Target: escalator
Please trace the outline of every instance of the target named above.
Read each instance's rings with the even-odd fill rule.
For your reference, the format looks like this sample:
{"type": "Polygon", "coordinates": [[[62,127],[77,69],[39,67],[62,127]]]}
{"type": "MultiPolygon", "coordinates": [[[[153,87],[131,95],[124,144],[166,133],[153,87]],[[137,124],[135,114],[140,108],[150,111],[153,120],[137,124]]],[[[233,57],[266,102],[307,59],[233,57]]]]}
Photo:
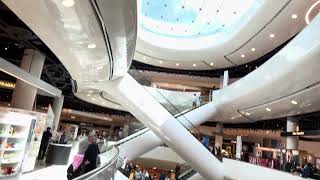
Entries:
{"type": "MultiPolygon", "coordinates": [[[[199,124],[194,124],[193,120],[197,123],[199,119],[192,118],[188,118],[188,116],[191,112],[196,111],[202,106],[208,103],[208,96],[203,97],[199,99],[197,103],[197,107],[193,107],[194,95],[192,94],[197,93],[198,97],[200,92],[180,92],[152,87],[152,83],[138,70],[133,67],[130,71],[130,73],[157,101],[174,117],[186,128],[195,134],[201,134],[200,130],[195,126],[199,124]]],[[[120,157],[123,159],[131,160],[142,155],[147,152],[158,146],[162,145],[164,143],[154,133],[147,128],[143,127],[135,130],[136,132],[120,140],[114,144],[120,149],[120,157]],[[137,146],[138,143],[141,146],[137,146]]]]}

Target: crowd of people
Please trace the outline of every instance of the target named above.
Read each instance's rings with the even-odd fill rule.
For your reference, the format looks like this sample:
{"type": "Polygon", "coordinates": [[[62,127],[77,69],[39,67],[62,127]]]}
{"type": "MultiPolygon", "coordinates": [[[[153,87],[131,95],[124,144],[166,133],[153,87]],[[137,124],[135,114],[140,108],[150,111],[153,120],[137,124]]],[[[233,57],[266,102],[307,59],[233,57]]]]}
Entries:
{"type": "Polygon", "coordinates": [[[143,169],[138,166],[139,165],[134,165],[133,162],[130,162],[126,163],[122,170],[125,175],[130,179],[128,180],[177,180],[180,174],[180,166],[178,163],[175,169],[175,171],[169,171],[161,170],[160,173],[156,173],[154,170],[151,174],[147,169],[143,169]]]}

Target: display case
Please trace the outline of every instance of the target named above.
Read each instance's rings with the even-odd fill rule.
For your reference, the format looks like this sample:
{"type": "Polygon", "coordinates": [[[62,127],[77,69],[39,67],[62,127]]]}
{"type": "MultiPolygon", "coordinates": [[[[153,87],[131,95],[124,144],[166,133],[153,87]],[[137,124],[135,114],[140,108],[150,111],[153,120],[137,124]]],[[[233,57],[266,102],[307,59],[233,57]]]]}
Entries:
{"type": "Polygon", "coordinates": [[[5,178],[9,176],[15,176],[21,172],[22,163],[25,156],[26,151],[27,143],[30,138],[31,130],[33,129],[32,124],[35,124],[37,116],[22,110],[15,109],[9,108],[0,108],[0,178],[5,178]]]}

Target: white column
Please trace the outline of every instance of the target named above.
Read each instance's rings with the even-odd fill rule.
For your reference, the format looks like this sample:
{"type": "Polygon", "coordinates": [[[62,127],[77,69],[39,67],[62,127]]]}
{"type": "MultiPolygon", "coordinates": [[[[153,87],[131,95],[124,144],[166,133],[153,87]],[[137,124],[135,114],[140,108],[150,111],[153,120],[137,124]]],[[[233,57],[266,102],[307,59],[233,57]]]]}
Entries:
{"type": "Polygon", "coordinates": [[[186,129],[162,106],[139,84],[128,74],[124,77],[113,81],[104,82],[104,90],[115,98],[123,106],[140,121],[149,128],[181,157],[206,179],[212,179],[214,180],[223,179],[223,170],[222,163],[217,159],[186,129]]]}
{"type": "MultiPolygon", "coordinates": [[[[299,141],[299,137],[297,136],[287,136],[286,139],[286,147],[287,149],[296,150],[298,149],[299,141]]],[[[290,132],[299,131],[298,123],[298,119],[295,117],[288,117],[287,120],[287,132],[290,132]]]]}
{"type": "Polygon", "coordinates": [[[237,136],[236,149],[236,157],[237,159],[241,159],[242,145],[242,141],[241,136],[237,136]]]}
{"type": "Polygon", "coordinates": [[[227,86],[228,86],[229,82],[229,76],[228,71],[224,71],[223,82],[223,88],[227,86]]]}
{"type": "Polygon", "coordinates": [[[54,99],[53,103],[52,108],[54,115],[54,119],[52,129],[53,134],[57,134],[55,133],[57,132],[60,120],[60,118],[63,106],[64,98],[64,96],[60,96],[58,99],[58,97],[54,99]]]}
{"type": "Polygon", "coordinates": [[[125,126],[124,124],[123,131],[123,136],[126,137],[129,135],[129,126],[127,123],[125,126]]]}
{"type": "MultiPolygon", "coordinates": [[[[28,84],[21,80],[17,79],[15,88],[12,96],[11,105],[12,107],[22,109],[28,110],[32,110],[37,92],[37,88],[28,84]]],[[[21,69],[22,69],[28,72],[32,75],[39,78],[41,77],[43,66],[46,57],[39,52],[35,50],[31,49],[27,49],[24,51],[24,55],[20,65],[21,69]]]]}
{"type": "Polygon", "coordinates": [[[222,148],[223,142],[223,124],[221,123],[217,123],[216,128],[215,142],[215,146],[216,148],[218,147],[222,148]]]}

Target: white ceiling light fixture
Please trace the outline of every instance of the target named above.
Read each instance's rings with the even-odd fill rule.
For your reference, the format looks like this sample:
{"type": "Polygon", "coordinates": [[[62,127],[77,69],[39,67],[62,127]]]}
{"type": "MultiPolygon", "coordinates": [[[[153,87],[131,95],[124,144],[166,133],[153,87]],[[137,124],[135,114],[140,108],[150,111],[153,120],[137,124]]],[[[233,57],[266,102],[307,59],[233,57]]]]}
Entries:
{"type": "Polygon", "coordinates": [[[92,101],[95,101],[97,99],[95,98],[91,98],[92,101]]]}
{"type": "Polygon", "coordinates": [[[93,44],[88,44],[88,48],[91,49],[92,49],[96,48],[96,44],[92,43],[93,44]]]}
{"type": "Polygon", "coordinates": [[[246,112],[245,114],[249,116],[252,115],[250,113],[246,112]]]}
{"type": "Polygon", "coordinates": [[[292,14],[291,17],[293,19],[297,19],[298,17],[298,15],[296,14],[292,14]]]}
{"type": "Polygon", "coordinates": [[[177,63],[176,62],[176,66],[179,66],[181,64],[177,63]]]}
{"type": "Polygon", "coordinates": [[[213,66],[215,64],[212,62],[211,61],[210,66],[213,66]]]}
{"type": "Polygon", "coordinates": [[[73,119],[77,118],[74,116],[69,117],[72,119],[73,119]]]}
{"type": "Polygon", "coordinates": [[[290,102],[295,105],[299,104],[298,103],[297,101],[293,100],[290,102]]]}
{"type": "Polygon", "coordinates": [[[103,66],[100,66],[95,69],[99,70],[103,69],[103,66]]]}
{"type": "Polygon", "coordinates": [[[92,96],[90,95],[92,94],[87,94],[88,97],[92,96]]]}
{"type": "Polygon", "coordinates": [[[241,54],[241,58],[245,58],[245,54],[241,54]]]}
{"type": "Polygon", "coordinates": [[[146,60],[146,57],[144,56],[143,55],[143,59],[146,60]]]}
{"type": "Polygon", "coordinates": [[[268,36],[271,38],[274,38],[275,36],[276,35],[272,33],[268,36]]]}
{"type": "Polygon", "coordinates": [[[270,112],[272,110],[270,108],[266,108],[266,110],[270,112]]]}
{"type": "Polygon", "coordinates": [[[193,67],[196,67],[198,65],[194,64],[193,63],[193,67]]]}
{"type": "Polygon", "coordinates": [[[73,7],[75,3],[74,0],[63,0],[62,3],[62,5],[69,8],[69,7],[73,7]]]}
{"type": "Polygon", "coordinates": [[[98,82],[103,82],[105,80],[98,80],[98,82]]]}
{"type": "Polygon", "coordinates": [[[164,62],[160,60],[159,63],[162,64],[164,62]]]}
{"type": "Polygon", "coordinates": [[[253,53],[256,49],[255,48],[251,48],[251,50],[253,53]]]}

